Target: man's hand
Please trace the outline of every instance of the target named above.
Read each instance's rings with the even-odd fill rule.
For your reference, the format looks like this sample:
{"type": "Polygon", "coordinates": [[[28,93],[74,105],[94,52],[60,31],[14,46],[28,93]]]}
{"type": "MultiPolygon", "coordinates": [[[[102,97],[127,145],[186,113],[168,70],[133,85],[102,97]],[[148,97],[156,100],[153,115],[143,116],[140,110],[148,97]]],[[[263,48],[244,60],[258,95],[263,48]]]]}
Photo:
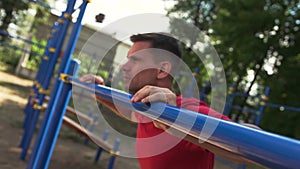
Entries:
{"type": "Polygon", "coordinates": [[[252,128],[260,130],[262,130],[260,127],[255,125],[256,124],[245,123],[241,123],[241,125],[252,128]]]}
{"type": "MultiPolygon", "coordinates": [[[[122,117],[129,120],[133,122],[137,122],[137,120],[131,118],[132,114],[132,112],[125,107],[120,106],[116,107],[113,102],[107,101],[101,97],[95,96],[96,101],[104,105],[110,109],[115,113],[121,117],[122,117]]],[[[101,85],[105,85],[104,81],[102,77],[91,74],[89,74],[82,76],[79,80],[82,82],[88,82],[97,84],[101,85]]]]}
{"type": "Polygon", "coordinates": [[[91,74],[89,74],[82,76],[79,80],[82,82],[87,82],[103,85],[105,85],[104,81],[102,77],[91,74]]]}
{"type": "Polygon", "coordinates": [[[137,92],[134,95],[131,100],[133,102],[140,102],[144,103],[155,102],[162,102],[171,105],[176,106],[176,96],[170,89],[153,86],[148,85],[146,86],[145,86],[137,92]]]}
{"type": "MultiPolygon", "coordinates": [[[[170,89],[147,85],[141,89],[132,97],[131,101],[133,102],[137,102],[141,101],[142,103],[155,102],[162,102],[171,105],[176,106],[176,96],[170,89]]],[[[153,122],[154,126],[163,130],[167,130],[168,128],[168,126],[155,120],[153,122]]]]}

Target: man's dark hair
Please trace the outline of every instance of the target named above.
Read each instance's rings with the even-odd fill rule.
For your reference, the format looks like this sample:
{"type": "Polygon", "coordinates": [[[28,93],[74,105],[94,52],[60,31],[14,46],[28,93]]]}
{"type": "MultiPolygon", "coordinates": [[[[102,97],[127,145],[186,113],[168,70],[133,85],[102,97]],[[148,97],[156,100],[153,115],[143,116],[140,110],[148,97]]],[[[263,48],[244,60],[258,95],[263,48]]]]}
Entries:
{"type": "Polygon", "coordinates": [[[143,34],[132,35],[130,38],[131,42],[147,41],[151,43],[151,48],[156,48],[168,51],[174,54],[180,58],[181,58],[181,51],[180,47],[178,43],[178,40],[164,33],[145,33],[143,34]]]}

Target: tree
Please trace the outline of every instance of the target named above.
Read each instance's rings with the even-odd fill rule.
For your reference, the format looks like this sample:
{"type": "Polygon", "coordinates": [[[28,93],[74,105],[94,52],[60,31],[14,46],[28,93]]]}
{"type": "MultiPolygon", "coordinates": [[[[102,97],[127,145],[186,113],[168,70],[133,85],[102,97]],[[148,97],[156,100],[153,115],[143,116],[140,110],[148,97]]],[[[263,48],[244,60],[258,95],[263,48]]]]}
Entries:
{"type": "Polygon", "coordinates": [[[23,15],[23,11],[28,9],[29,5],[29,0],[11,1],[13,0],[2,0],[0,3],[1,14],[0,19],[1,22],[0,29],[6,31],[10,23],[12,23],[16,22],[16,19],[18,15],[23,15]]]}
{"type": "MultiPolygon", "coordinates": [[[[215,17],[216,8],[215,7],[215,0],[194,1],[196,0],[178,0],[172,9],[168,10],[168,15],[174,17],[171,21],[171,33],[176,34],[180,40],[184,43],[183,48],[183,61],[188,64],[192,71],[197,68],[201,70],[200,72],[195,75],[196,79],[199,84],[203,84],[204,82],[209,80],[208,72],[211,70],[206,70],[205,65],[201,62],[205,62],[205,58],[209,56],[211,52],[211,48],[208,47],[197,53],[195,53],[195,49],[197,48],[197,44],[195,44],[197,41],[206,44],[205,40],[206,36],[205,36],[210,30],[210,26],[215,17]],[[188,22],[196,26],[200,30],[196,30],[185,23],[183,20],[188,22]],[[204,60],[200,60],[199,53],[200,53],[204,60]],[[175,19],[175,18],[179,18],[179,20],[175,19]]],[[[188,79],[187,83],[193,79],[188,79]]],[[[189,84],[185,84],[184,86],[189,86],[189,84]]],[[[187,79],[183,80],[186,81],[187,79]]]]}
{"type": "MultiPolygon", "coordinates": [[[[222,60],[226,75],[228,85],[234,82],[239,86],[239,89],[247,93],[251,91],[254,84],[263,86],[267,85],[271,86],[271,101],[279,103],[285,95],[286,104],[298,105],[293,100],[295,96],[300,94],[299,88],[295,86],[296,82],[290,79],[297,67],[290,64],[298,65],[299,49],[299,38],[300,13],[299,15],[300,2],[295,0],[268,0],[266,1],[256,0],[251,1],[239,0],[219,1],[191,0],[185,1],[177,1],[176,5],[169,11],[174,16],[181,17],[185,20],[192,22],[194,18],[203,18],[203,16],[212,16],[210,22],[201,22],[201,19],[196,24],[206,24],[205,26],[197,25],[200,29],[205,31],[210,37],[222,60]],[[200,5],[200,10],[195,4],[211,4],[202,6],[200,5]],[[249,79],[249,71],[253,72],[253,77],[249,79]],[[207,11],[211,14],[206,13],[202,11],[207,11]],[[279,86],[278,82],[282,83],[279,86]]],[[[286,119],[281,115],[274,117],[266,115],[261,126],[269,130],[280,132],[279,125],[276,127],[267,124],[266,121],[273,123],[274,119],[286,119]]],[[[289,125],[286,125],[290,130],[294,130],[295,122],[288,121],[289,125]]],[[[285,131],[280,133],[295,137],[295,133],[300,133],[298,130],[292,134],[285,131]]],[[[245,105],[246,100],[242,100],[239,104],[245,105]]],[[[300,118],[299,114],[292,117],[296,119],[300,118]]],[[[188,64],[196,64],[187,61],[188,64]]]]}
{"type": "MultiPolygon", "coordinates": [[[[50,9],[43,6],[42,7],[41,3],[46,3],[46,0],[34,1],[26,1],[24,0],[20,2],[10,1],[7,2],[5,1],[0,2],[1,6],[1,11],[3,15],[1,15],[0,19],[5,20],[1,22],[0,29],[11,34],[13,32],[17,34],[18,36],[23,37],[30,40],[35,36],[37,25],[46,24],[50,24],[47,19],[50,14],[50,9]],[[9,30],[9,24],[14,23],[17,27],[13,31],[9,30]],[[40,4],[34,3],[32,2],[39,2],[40,4]]],[[[16,65],[19,58],[20,57],[25,55],[21,53],[22,49],[28,51],[32,48],[36,47],[30,43],[20,40],[13,39],[6,36],[1,37],[1,42],[8,45],[1,47],[1,61],[8,63],[12,65],[16,65]],[[7,46],[20,49],[19,51],[13,50],[7,46]],[[8,53],[11,56],[7,57],[8,53]]],[[[31,61],[38,60],[34,56],[29,56],[35,58],[31,61]]],[[[43,41],[43,39],[39,39],[38,43],[43,41]]]]}

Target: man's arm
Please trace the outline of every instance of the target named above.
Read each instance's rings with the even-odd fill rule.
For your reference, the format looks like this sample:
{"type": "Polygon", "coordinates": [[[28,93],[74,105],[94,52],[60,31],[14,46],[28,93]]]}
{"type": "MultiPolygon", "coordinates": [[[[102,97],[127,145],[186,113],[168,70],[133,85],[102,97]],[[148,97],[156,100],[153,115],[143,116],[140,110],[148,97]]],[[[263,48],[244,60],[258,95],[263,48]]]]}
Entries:
{"type": "MultiPolygon", "coordinates": [[[[95,96],[95,97],[97,101],[98,102],[102,104],[111,110],[116,114],[121,117],[131,121],[133,122],[137,122],[136,118],[132,115],[133,113],[128,109],[124,107],[118,106],[117,108],[114,104],[114,103],[107,101],[101,98],[102,97],[95,96]]],[[[104,81],[102,77],[91,74],[86,74],[88,75],[85,75],[79,79],[82,82],[88,82],[97,84],[101,85],[105,85],[104,81]]]]}
{"type": "MultiPolygon", "coordinates": [[[[166,122],[158,119],[153,121],[154,125],[159,128],[163,130],[165,130],[170,134],[174,135],[175,136],[182,135],[182,132],[183,133],[187,134],[185,138],[184,139],[189,141],[195,144],[196,147],[196,145],[206,149],[210,151],[215,154],[227,159],[240,163],[253,163],[253,162],[241,156],[236,152],[231,150],[227,147],[221,143],[216,142],[209,140],[207,140],[203,142],[199,142],[199,138],[193,136],[183,131],[179,128],[173,128],[169,129],[169,126],[173,125],[166,122]]],[[[144,103],[151,102],[164,102],[164,103],[176,106],[176,95],[170,90],[169,89],[152,86],[145,86],[133,96],[132,101],[136,102],[140,101],[144,103]]],[[[197,110],[198,110],[198,108],[199,104],[196,109],[197,110]]],[[[251,127],[256,128],[256,127],[251,126],[251,127]]]]}
{"type": "Polygon", "coordinates": [[[117,107],[111,102],[105,100],[100,97],[96,96],[95,97],[97,101],[98,102],[102,104],[106,107],[113,111],[116,114],[121,117],[131,121],[133,122],[137,122],[137,120],[134,115],[134,113],[130,110],[124,107],[118,106],[117,107]]]}

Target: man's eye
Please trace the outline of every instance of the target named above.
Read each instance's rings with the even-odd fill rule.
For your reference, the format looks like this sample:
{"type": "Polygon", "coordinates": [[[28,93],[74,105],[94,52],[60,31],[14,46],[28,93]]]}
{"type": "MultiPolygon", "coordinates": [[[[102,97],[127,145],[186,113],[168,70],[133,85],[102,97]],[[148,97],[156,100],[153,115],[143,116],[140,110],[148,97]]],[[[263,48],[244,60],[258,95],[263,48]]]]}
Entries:
{"type": "Polygon", "coordinates": [[[136,58],[131,58],[131,61],[135,62],[139,59],[136,58]]]}

